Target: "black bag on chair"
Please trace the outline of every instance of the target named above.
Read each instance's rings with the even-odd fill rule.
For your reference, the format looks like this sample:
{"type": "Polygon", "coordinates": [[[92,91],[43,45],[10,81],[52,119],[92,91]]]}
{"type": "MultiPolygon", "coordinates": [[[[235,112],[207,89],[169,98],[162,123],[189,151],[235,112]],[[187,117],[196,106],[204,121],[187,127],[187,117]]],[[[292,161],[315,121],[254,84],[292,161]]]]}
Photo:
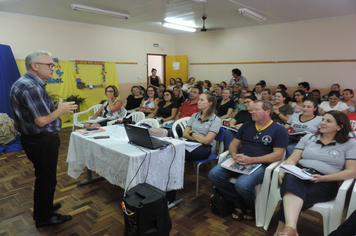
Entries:
{"type": "Polygon", "coordinates": [[[225,199],[222,195],[218,190],[217,188],[214,188],[210,198],[211,203],[210,204],[212,212],[217,215],[221,217],[232,214],[234,207],[232,203],[225,199]]]}

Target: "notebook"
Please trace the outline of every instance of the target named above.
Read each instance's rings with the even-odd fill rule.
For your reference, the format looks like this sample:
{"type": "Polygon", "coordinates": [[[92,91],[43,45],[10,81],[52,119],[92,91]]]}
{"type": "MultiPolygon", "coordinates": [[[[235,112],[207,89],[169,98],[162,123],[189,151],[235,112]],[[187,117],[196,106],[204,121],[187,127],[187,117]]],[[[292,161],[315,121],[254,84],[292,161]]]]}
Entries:
{"type": "Polygon", "coordinates": [[[140,146],[150,149],[156,149],[161,147],[165,147],[171,144],[172,143],[162,140],[152,137],[151,138],[147,128],[142,127],[129,124],[125,124],[125,129],[130,143],[133,143],[140,146]]]}

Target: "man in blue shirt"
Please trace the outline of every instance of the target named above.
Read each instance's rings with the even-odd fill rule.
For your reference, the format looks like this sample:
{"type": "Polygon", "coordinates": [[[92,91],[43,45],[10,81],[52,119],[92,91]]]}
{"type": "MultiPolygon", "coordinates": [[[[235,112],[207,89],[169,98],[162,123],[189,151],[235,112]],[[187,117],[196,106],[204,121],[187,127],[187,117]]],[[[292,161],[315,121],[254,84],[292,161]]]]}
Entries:
{"type": "Polygon", "coordinates": [[[58,151],[60,144],[58,133],[61,127],[60,115],[71,112],[78,107],[74,102],[63,103],[61,98],[58,104],[58,108],[56,109],[45,89],[47,79],[51,79],[55,70],[55,66],[50,53],[43,51],[32,51],[26,56],[25,61],[27,72],[13,84],[10,93],[10,103],[13,114],[15,125],[21,136],[21,144],[27,156],[34,166],[35,170],[34,207],[33,218],[36,222],[37,228],[64,223],[72,218],[71,216],[52,213],[61,207],[61,203],[53,204],[54,193],[57,181],[56,176],[58,156],[58,151]]]}
{"type": "Polygon", "coordinates": [[[209,174],[209,178],[220,192],[226,199],[234,204],[235,209],[232,216],[234,220],[250,219],[254,219],[254,203],[256,196],[255,187],[263,182],[265,169],[270,163],[281,160],[288,144],[288,133],[284,127],[272,121],[273,107],[271,103],[267,101],[256,101],[253,106],[252,117],[253,121],[249,121],[244,123],[237,132],[235,137],[229,146],[229,150],[230,154],[237,163],[244,165],[255,163],[260,163],[263,165],[250,175],[238,174],[229,170],[222,168],[220,164],[214,167],[209,174]],[[234,186],[229,182],[230,178],[238,178],[234,186]]]}

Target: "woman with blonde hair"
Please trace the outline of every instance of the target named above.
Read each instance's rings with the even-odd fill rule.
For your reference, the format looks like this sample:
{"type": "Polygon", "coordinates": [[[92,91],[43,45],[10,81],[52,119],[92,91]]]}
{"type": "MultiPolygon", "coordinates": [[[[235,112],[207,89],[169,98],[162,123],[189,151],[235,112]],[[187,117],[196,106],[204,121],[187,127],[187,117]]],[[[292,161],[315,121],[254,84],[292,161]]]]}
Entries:
{"type": "Polygon", "coordinates": [[[195,79],[194,77],[190,77],[184,85],[183,84],[182,90],[183,90],[188,93],[190,93],[192,89],[193,88],[195,83],[195,79]]]}
{"type": "Polygon", "coordinates": [[[139,108],[143,98],[143,93],[139,86],[135,85],[131,87],[131,93],[127,98],[123,106],[124,106],[127,111],[135,110],[135,109],[139,108]]]}
{"type": "Polygon", "coordinates": [[[145,113],[146,116],[153,112],[156,108],[159,102],[160,102],[156,88],[153,86],[148,86],[145,92],[145,94],[140,106],[137,110],[137,111],[141,111],[145,113]]]}

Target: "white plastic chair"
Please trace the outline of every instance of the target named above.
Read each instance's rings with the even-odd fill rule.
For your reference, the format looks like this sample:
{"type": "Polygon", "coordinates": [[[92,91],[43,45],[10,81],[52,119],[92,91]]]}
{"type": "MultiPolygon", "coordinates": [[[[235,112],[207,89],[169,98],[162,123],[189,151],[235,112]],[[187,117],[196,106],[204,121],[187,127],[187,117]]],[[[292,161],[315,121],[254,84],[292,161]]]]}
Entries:
{"type": "Polygon", "coordinates": [[[230,122],[232,118],[230,116],[229,118],[223,119],[221,121],[221,125],[225,124],[223,123],[227,121],[228,122],[230,122]]]}
{"type": "Polygon", "coordinates": [[[153,129],[153,127],[160,128],[160,125],[156,119],[150,118],[146,118],[148,119],[144,119],[136,123],[136,126],[140,126],[138,125],[145,123],[143,124],[147,124],[150,125],[153,129]]]}
{"type": "MultiPolygon", "coordinates": [[[[75,126],[80,127],[84,127],[84,123],[86,122],[82,122],[78,121],[78,117],[79,115],[87,113],[91,111],[92,110],[93,110],[94,114],[99,110],[102,105],[103,104],[98,104],[96,105],[95,105],[89,108],[88,110],[76,113],[73,114],[73,122],[72,131],[76,130],[75,129],[75,126]]],[[[91,115],[89,118],[90,119],[91,115]]]]}
{"type": "MultiPolygon", "coordinates": [[[[322,215],[323,219],[323,228],[324,236],[326,236],[334,230],[340,225],[342,217],[344,206],[346,194],[348,190],[353,182],[353,179],[348,179],[343,181],[342,185],[339,188],[339,190],[335,199],[331,201],[316,204],[308,210],[317,211],[322,215]]],[[[265,218],[265,222],[264,229],[267,230],[272,217],[278,202],[283,199],[280,196],[280,187],[278,181],[279,166],[273,171],[273,173],[270,191],[267,203],[267,208],[265,218]]]]}
{"type": "Polygon", "coordinates": [[[356,184],[354,184],[354,185],[351,196],[350,201],[348,208],[347,214],[346,218],[348,218],[353,212],[354,211],[356,210],[356,184]]]}
{"type": "Polygon", "coordinates": [[[175,139],[179,139],[179,137],[176,130],[176,129],[178,125],[181,129],[182,131],[183,132],[190,118],[191,117],[186,117],[179,119],[173,123],[172,129],[173,135],[175,139]]]}
{"type": "MultiPolygon", "coordinates": [[[[258,227],[262,227],[264,226],[265,216],[267,205],[268,196],[270,187],[272,172],[275,168],[281,164],[283,159],[284,159],[285,153],[284,154],[283,158],[279,161],[274,162],[269,165],[265,170],[264,178],[262,184],[257,185],[255,188],[256,193],[255,206],[255,218],[256,226],[258,227]]],[[[229,155],[229,151],[226,151],[220,155],[219,158],[219,163],[225,158],[229,155]]],[[[230,181],[231,183],[235,184],[236,180],[236,178],[231,178],[230,181]]]]}

